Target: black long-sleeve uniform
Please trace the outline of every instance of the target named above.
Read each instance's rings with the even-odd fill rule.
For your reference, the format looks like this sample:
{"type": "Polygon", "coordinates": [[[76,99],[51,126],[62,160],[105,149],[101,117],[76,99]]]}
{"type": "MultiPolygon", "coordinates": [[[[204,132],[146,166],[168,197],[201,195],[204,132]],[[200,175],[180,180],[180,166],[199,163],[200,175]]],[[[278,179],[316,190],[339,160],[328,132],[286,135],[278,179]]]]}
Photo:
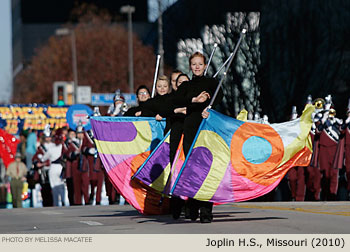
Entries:
{"type": "Polygon", "coordinates": [[[150,116],[154,117],[158,114],[164,118],[166,118],[166,126],[164,132],[165,135],[170,129],[171,127],[170,121],[170,117],[173,113],[173,103],[172,101],[173,93],[169,93],[171,94],[159,95],[158,95],[142,103],[141,108],[141,116],[150,116]]]}
{"type": "Polygon", "coordinates": [[[129,116],[134,117],[137,112],[141,112],[141,116],[148,117],[152,117],[156,116],[156,114],[150,110],[144,109],[144,105],[147,101],[143,102],[139,102],[139,104],[138,106],[129,108],[124,114],[124,116],[129,116]]]}
{"type": "MultiPolygon", "coordinates": [[[[192,103],[192,98],[198,96],[201,92],[205,91],[209,93],[212,98],[218,86],[218,83],[215,79],[202,76],[200,77],[195,76],[191,81],[183,82],[173,97],[173,102],[176,107],[187,107],[187,112],[183,124],[183,128],[184,138],[183,147],[186,157],[195,137],[202,119],[202,112],[210,103],[210,99],[203,103],[192,103]]],[[[187,204],[190,210],[190,217],[193,221],[197,218],[199,209],[200,209],[201,221],[212,220],[212,210],[213,204],[210,202],[201,201],[190,199],[187,204]]],[[[223,91],[220,89],[216,98],[213,104],[213,107],[221,102],[223,97],[223,91]]],[[[183,203],[181,200],[174,198],[173,208],[180,208],[183,203]]],[[[170,149],[172,146],[172,141],[170,144],[170,149]]],[[[181,126],[177,126],[179,131],[180,127],[181,126]]]]}
{"type": "MultiPolygon", "coordinates": [[[[212,98],[217,87],[218,83],[214,78],[210,78],[202,76],[200,77],[195,76],[191,81],[185,82],[179,87],[173,99],[174,105],[177,107],[187,107],[187,113],[184,122],[184,152],[186,156],[197,132],[199,126],[202,120],[201,112],[209,105],[210,99],[203,103],[192,103],[192,98],[198,96],[201,92],[205,91],[209,93],[212,98]]],[[[220,89],[216,98],[213,104],[213,107],[221,102],[223,97],[223,93],[221,89],[220,89]]]]}

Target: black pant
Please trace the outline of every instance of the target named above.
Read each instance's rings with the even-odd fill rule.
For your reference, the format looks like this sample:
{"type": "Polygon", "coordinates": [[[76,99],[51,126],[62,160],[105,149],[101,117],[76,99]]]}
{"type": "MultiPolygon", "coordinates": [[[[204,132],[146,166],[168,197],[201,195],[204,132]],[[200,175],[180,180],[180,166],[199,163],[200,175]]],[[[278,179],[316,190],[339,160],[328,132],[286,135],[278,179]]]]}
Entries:
{"type": "Polygon", "coordinates": [[[203,118],[202,119],[201,113],[197,112],[193,113],[192,113],[185,118],[183,129],[184,133],[184,141],[183,145],[185,157],[187,154],[197,133],[199,127],[203,118]]]}
{"type": "MultiPolygon", "coordinates": [[[[186,117],[184,123],[184,140],[183,147],[185,155],[186,157],[188,153],[194,139],[197,133],[199,127],[203,119],[201,115],[201,112],[193,112],[186,117]]],[[[196,199],[190,199],[189,201],[189,205],[190,209],[197,211],[200,210],[200,214],[201,218],[212,218],[212,212],[213,204],[212,202],[195,200],[196,199]]]]}
{"type": "Polygon", "coordinates": [[[170,141],[170,160],[171,164],[173,163],[176,153],[181,137],[183,133],[183,121],[175,121],[171,123],[170,141]]]}
{"type": "Polygon", "coordinates": [[[42,189],[41,190],[42,197],[43,201],[43,206],[46,207],[53,206],[53,200],[51,187],[49,183],[44,183],[46,184],[41,184],[42,189]]]}
{"type": "Polygon", "coordinates": [[[71,176],[70,178],[66,178],[66,182],[68,193],[68,197],[70,206],[73,206],[74,204],[74,190],[73,179],[71,176]]]}

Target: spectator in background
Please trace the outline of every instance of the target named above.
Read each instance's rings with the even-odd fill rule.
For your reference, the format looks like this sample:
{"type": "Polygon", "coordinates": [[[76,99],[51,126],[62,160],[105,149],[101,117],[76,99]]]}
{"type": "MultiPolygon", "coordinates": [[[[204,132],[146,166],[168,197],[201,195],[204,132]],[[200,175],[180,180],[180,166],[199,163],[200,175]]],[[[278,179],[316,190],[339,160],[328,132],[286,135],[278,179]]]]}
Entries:
{"type": "Polygon", "coordinates": [[[14,161],[8,166],[6,174],[10,179],[10,184],[12,197],[13,207],[16,208],[22,208],[22,198],[23,182],[26,181],[27,170],[26,166],[21,160],[21,155],[20,153],[16,153],[15,157],[15,161],[14,161]]]}
{"type": "Polygon", "coordinates": [[[26,150],[26,162],[27,170],[29,171],[32,167],[32,159],[36,152],[37,146],[37,139],[36,130],[32,129],[30,129],[29,132],[27,139],[26,150]]]}
{"type": "Polygon", "coordinates": [[[19,136],[20,138],[20,142],[17,146],[17,152],[20,153],[21,157],[21,161],[24,163],[26,163],[26,137],[24,133],[22,131],[19,136]]]}

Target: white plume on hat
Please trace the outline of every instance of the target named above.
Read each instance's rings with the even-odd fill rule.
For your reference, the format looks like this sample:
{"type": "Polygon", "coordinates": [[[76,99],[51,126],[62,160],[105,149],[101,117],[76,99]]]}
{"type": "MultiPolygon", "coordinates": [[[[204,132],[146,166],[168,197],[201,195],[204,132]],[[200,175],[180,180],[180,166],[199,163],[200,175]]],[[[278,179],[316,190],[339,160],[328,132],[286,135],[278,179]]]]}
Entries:
{"type": "Polygon", "coordinates": [[[306,104],[312,104],[312,97],[310,93],[307,98],[307,100],[306,104]]]}
{"type": "Polygon", "coordinates": [[[94,116],[101,116],[101,114],[99,110],[99,107],[95,106],[97,107],[94,107],[93,117],[94,116]]]}
{"type": "Polygon", "coordinates": [[[123,101],[124,103],[125,99],[121,94],[120,89],[119,89],[117,90],[116,90],[113,100],[114,102],[119,101],[123,101]]]}
{"type": "Polygon", "coordinates": [[[43,132],[44,136],[46,137],[50,137],[51,135],[50,124],[46,124],[44,129],[43,132]]]}
{"type": "Polygon", "coordinates": [[[76,133],[83,133],[84,132],[84,128],[81,121],[79,121],[78,126],[76,128],[76,133]]]}

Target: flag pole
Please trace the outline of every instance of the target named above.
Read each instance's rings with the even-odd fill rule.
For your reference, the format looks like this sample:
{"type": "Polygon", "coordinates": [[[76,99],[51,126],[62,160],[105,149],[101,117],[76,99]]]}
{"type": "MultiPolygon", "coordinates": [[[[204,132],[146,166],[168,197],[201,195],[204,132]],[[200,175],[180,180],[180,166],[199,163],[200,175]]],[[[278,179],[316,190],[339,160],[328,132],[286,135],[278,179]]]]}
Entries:
{"type": "Polygon", "coordinates": [[[206,76],[209,66],[212,60],[214,54],[218,45],[217,44],[216,42],[214,45],[214,47],[211,54],[205,70],[204,72],[204,76],[206,76]]]}
{"type": "Polygon", "coordinates": [[[234,57],[236,54],[240,44],[246,32],[246,29],[243,29],[240,35],[240,37],[238,41],[232,54],[232,57],[230,56],[231,57],[225,69],[224,74],[224,75],[220,81],[216,90],[212,98],[211,99],[210,103],[208,107],[210,109],[212,106],[219,91],[224,81],[230,66],[232,62],[234,57]]]}
{"type": "Polygon", "coordinates": [[[194,148],[195,143],[203,126],[205,120],[202,120],[202,121],[198,129],[195,137],[187,154],[183,165],[182,166],[176,179],[173,186],[172,187],[170,191],[169,195],[172,196],[173,192],[174,191],[179,179],[180,178],[184,168],[185,167],[187,163],[193,148],[194,148]]]}
{"type": "Polygon", "coordinates": [[[213,78],[215,78],[221,71],[228,62],[229,62],[233,55],[233,54],[232,52],[228,58],[224,63],[214,75],[213,78]]]}
{"type": "Polygon", "coordinates": [[[170,134],[171,130],[169,130],[165,136],[163,138],[158,144],[156,147],[147,158],[134,174],[132,175],[131,180],[133,180],[141,171],[144,167],[148,161],[154,154],[163,143],[170,134]]]}
{"type": "Polygon", "coordinates": [[[157,59],[155,72],[154,77],[152,92],[152,96],[151,97],[153,98],[155,94],[155,87],[157,79],[159,69],[161,56],[159,55],[157,55],[157,59]]]}

